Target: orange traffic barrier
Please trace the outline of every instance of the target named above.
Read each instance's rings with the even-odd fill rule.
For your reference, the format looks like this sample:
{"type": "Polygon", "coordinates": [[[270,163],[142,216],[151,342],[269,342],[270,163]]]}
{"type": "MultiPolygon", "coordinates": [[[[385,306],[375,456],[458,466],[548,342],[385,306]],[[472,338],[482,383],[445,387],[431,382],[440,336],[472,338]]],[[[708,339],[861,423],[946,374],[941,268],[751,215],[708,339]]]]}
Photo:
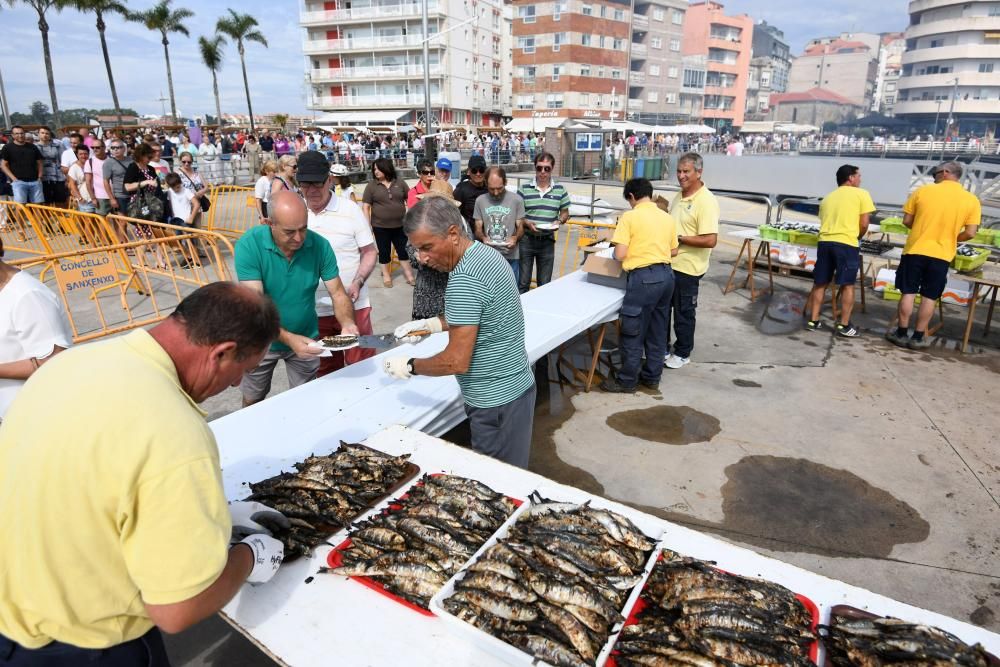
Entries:
{"type": "Polygon", "coordinates": [[[209,196],[212,204],[203,225],[206,230],[218,233],[230,238],[238,239],[248,230],[261,223],[257,212],[253,188],[230,185],[212,186],[209,196]]]}

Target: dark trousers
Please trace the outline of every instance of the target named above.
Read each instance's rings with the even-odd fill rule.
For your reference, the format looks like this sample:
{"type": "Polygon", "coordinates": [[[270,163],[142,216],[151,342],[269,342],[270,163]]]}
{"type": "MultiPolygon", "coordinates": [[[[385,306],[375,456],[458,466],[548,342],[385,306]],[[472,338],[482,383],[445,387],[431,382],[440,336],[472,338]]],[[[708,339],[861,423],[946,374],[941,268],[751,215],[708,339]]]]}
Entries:
{"type": "Polygon", "coordinates": [[[104,649],[86,649],[59,642],[53,642],[39,649],[28,649],[0,635],[0,667],[169,667],[170,664],[159,629],[153,628],[143,636],[131,641],[104,649]]]}
{"type": "Polygon", "coordinates": [[[666,332],[667,348],[677,357],[689,358],[693,349],[695,328],[696,324],[696,312],[701,276],[693,276],[674,270],[674,287],[670,312],[668,312],[666,332]],[[673,341],[670,345],[671,320],[673,325],[673,341]]]}
{"type": "Polygon", "coordinates": [[[635,387],[639,380],[650,383],[658,383],[663,370],[663,359],[666,351],[667,327],[674,285],[674,273],[668,264],[656,264],[629,271],[627,279],[627,287],[620,314],[621,326],[621,346],[622,363],[617,375],[618,384],[628,388],[635,387]]]}
{"type": "Polygon", "coordinates": [[[525,233],[519,241],[519,269],[518,288],[520,293],[526,293],[530,286],[533,269],[537,265],[536,278],[537,286],[541,286],[551,282],[555,252],[555,236],[542,236],[525,233]]]}
{"type": "Polygon", "coordinates": [[[475,451],[522,468],[528,468],[536,394],[536,385],[532,384],[522,395],[506,404],[491,408],[477,408],[465,403],[465,410],[470,423],[472,447],[475,451]]]}

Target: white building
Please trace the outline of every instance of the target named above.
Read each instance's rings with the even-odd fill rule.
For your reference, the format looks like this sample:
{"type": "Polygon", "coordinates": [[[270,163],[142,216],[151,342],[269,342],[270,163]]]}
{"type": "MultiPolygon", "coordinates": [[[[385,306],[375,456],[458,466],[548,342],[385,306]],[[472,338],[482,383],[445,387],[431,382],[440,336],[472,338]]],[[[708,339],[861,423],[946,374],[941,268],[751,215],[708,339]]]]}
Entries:
{"type": "Polygon", "coordinates": [[[939,115],[942,128],[947,121],[950,106],[954,104],[952,131],[962,133],[995,130],[1000,117],[1000,3],[996,0],[913,0],[909,3],[910,23],[905,32],[906,51],[903,55],[894,114],[930,129],[939,115]]]}
{"type": "MultiPolygon", "coordinates": [[[[307,60],[307,81],[311,89],[307,107],[327,113],[319,120],[333,125],[389,128],[407,124],[424,125],[423,3],[404,0],[306,0],[299,18],[305,32],[303,50],[307,60]]],[[[430,89],[433,125],[437,128],[500,126],[504,99],[502,70],[510,52],[503,50],[504,33],[503,4],[497,0],[428,0],[429,22],[428,32],[430,89]]]]}

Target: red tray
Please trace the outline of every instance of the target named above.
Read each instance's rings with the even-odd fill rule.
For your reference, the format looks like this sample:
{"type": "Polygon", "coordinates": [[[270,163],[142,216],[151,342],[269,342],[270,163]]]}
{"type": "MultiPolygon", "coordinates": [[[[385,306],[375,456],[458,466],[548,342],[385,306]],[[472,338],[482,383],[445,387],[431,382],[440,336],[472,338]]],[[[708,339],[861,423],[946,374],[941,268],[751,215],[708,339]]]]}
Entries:
{"type": "MultiPolygon", "coordinates": [[[[416,605],[405,599],[398,596],[391,592],[381,583],[369,577],[361,576],[350,576],[349,578],[425,616],[435,617],[432,612],[416,605]]],[[[342,553],[351,546],[352,540],[348,538],[339,544],[328,554],[327,563],[330,568],[339,567],[343,562],[342,553]]],[[[389,504],[384,512],[399,512],[403,506],[394,501],[389,504]]],[[[513,497],[506,496],[516,507],[520,507],[524,501],[513,497]]],[[[401,495],[397,500],[403,500],[407,498],[409,493],[401,495]]],[[[446,473],[436,473],[432,476],[444,475],[446,473]]],[[[419,482],[413,486],[420,486],[423,482],[419,482]]]]}
{"type": "MultiPolygon", "coordinates": [[[[820,614],[817,605],[809,598],[801,594],[796,593],[794,597],[805,606],[811,617],[810,629],[815,633],[819,624],[820,614]]],[[[628,615],[622,627],[638,624],[638,616],[648,605],[640,593],[628,615]]],[[[813,642],[809,652],[809,658],[818,665],[819,640],[817,637],[813,642]]],[[[617,667],[613,648],[612,653],[606,662],[604,667],[617,667]]],[[[719,571],[728,574],[735,574],[721,568],[714,568],[719,571]]],[[[662,552],[656,563],[663,559],[662,552]]]]}

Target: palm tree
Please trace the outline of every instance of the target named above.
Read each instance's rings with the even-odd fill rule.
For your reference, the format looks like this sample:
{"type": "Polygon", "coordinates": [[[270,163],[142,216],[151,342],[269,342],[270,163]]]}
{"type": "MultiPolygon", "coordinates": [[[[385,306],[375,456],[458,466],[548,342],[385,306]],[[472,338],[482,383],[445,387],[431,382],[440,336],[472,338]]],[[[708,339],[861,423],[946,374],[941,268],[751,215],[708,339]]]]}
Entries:
{"type": "MultiPolygon", "coordinates": [[[[53,8],[59,11],[62,7],[63,3],[58,0],[21,0],[21,4],[25,4],[33,8],[38,16],[38,27],[42,37],[43,55],[52,107],[53,120],[56,127],[61,127],[61,122],[54,82],[54,78],[49,43],[49,25],[46,19],[46,12],[53,8]]],[[[12,7],[19,4],[18,0],[7,0],[7,4],[12,7]]]]}
{"type": "Polygon", "coordinates": [[[168,48],[169,42],[168,33],[179,33],[189,37],[190,34],[183,21],[194,16],[193,12],[185,8],[171,9],[171,0],[160,0],[158,4],[148,10],[130,15],[132,19],[142,23],[150,30],[156,30],[161,33],[164,50],[167,72],[167,80],[170,98],[172,119],[176,122],[177,118],[176,106],[168,48]]]}
{"type": "Polygon", "coordinates": [[[263,34],[257,29],[258,23],[256,19],[249,15],[241,14],[229,9],[230,18],[220,18],[217,23],[216,31],[229,37],[236,42],[240,57],[250,120],[251,135],[255,133],[255,129],[245,61],[245,41],[257,42],[267,48],[268,44],[263,34]]]}
{"type": "Polygon", "coordinates": [[[101,45],[114,106],[117,118],[118,125],[122,126],[122,114],[112,70],[105,34],[106,26],[104,19],[105,14],[115,13],[127,18],[131,15],[124,3],[113,0],[69,0],[70,4],[81,13],[93,12],[96,16],[96,27],[99,33],[101,45]]]}
{"type": "Polygon", "coordinates": [[[217,114],[217,122],[220,127],[222,126],[221,111],[217,80],[217,72],[221,67],[223,59],[222,50],[222,46],[226,44],[225,39],[221,36],[217,35],[210,39],[203,36],[199,38],[199,45],[202,60],[206,67],[212,72],[213,82],[213,89],[217,114]]]}

